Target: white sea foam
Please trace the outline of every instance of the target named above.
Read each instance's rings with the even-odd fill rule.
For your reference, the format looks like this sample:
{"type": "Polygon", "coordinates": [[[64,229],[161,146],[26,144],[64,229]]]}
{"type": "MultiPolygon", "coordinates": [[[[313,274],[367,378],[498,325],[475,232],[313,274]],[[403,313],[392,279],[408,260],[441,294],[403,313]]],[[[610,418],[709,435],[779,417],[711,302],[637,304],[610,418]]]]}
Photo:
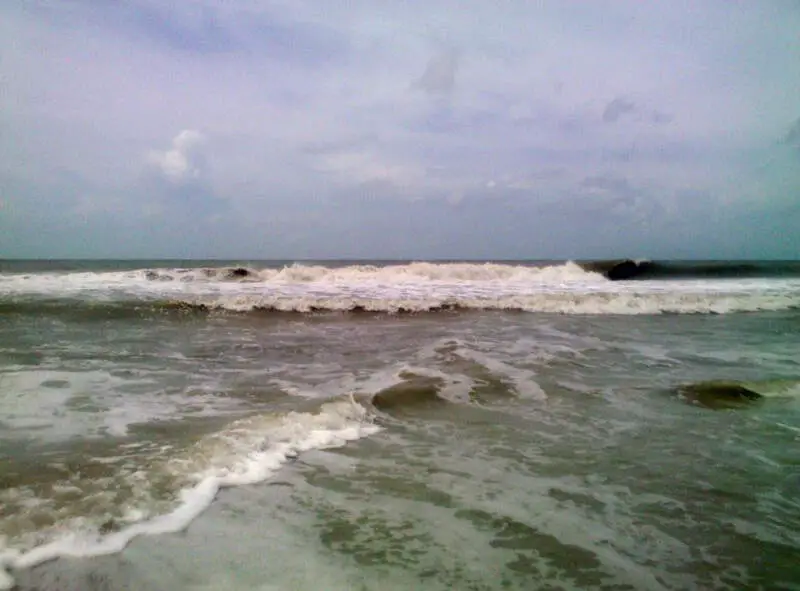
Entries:
{"type": "MultiPolygon", "coordinates": [[[[119,531],[105,535],[84,531],[73,531],[31,548],[11,549],[0,539],[0,589],[13,589],[12,570],[28,568],[59,557],[89,557],[121,552],[134,537],[180,531],[209,506],[221,488],[256,483],[267,479],[288,460],[305,451],[339,446],[377,432],[379,428],[370,422],[366,409],[351,399],[322,404],[319,413],[290,413],[284,416],[260,415],[237,421],[222,431],[202,439],[185,455],[171,459],[164,467],[176,477],[187,479],[193,483],[181,491],[179,505],[171,512],[135,523],[119,531]]],[[[137,513],[133,510],[128,517],[135,517],[137,513]]]]}
{"type": "Polygon", "coordinates": [[[491,372],[510,382],[519,397],[543,400],[547,398],[546,393],[535,380],[535,373],[531,370],[518,368],[501,361],[482,352],[464,347],[460,347],[453,352],[457,355],[474,362],[484,367],[491,372]]]}
{"type": "Polygon", "coordinates": [[[177,416],[194,417],[223,414],[242,410],[242,403],[236,398],[215,396],[212,388],[193,387],[188,397],[185,389],[172,392],[164,391],[155,372],[127,378],[102,370],[69,371],[31,367],[0,372],[0,384],[3,390],[3,430],[0,439],[29,438],[31,430],[35,429],[38,441],[67,440],[74,437],[124,436],[131,424],[173,419],[177,416]],[[136,394],[131,396],[132,389],[136,389],[136,394]]]}
{"type": "Polygon", "coordinates": [[[384,266],[358,265],[337,268],[295,265],[277,269],[249,270],[246,277],[231,276],[231,269],[173,269],[102,273],[59,273],[28,275],[0,275],[0,296],[60,298],[73,297],[91,301],[112,301],[175,302],[246,313],[255,309],[294,312],[363,310],[377,312],[423,312],[446,308],[504,310],[566,314],[732,313],[800,308],[800,279],[706,279],[655,281],[612,282],[573,263],[540,267],[506,264],[438,263],[412,263],[384,266]]]}

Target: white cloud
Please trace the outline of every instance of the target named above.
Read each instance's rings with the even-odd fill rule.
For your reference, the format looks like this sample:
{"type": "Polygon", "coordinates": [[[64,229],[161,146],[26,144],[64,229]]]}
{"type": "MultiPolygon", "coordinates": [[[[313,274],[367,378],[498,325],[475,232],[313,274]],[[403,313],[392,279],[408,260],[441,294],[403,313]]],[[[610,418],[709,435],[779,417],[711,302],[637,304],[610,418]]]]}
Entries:
{"type": "Polygon", "coordinates": [[[175,183],[181,183],[200,178],[203,174],[205,165],[201,147],[205,140],[204,136],[196,130],[186,129],[178,133],[172,140],[172,148],[165,151],[154,150],[149,153],[148,160],[151,164],[155,165],[168,180],[175,183]]]}

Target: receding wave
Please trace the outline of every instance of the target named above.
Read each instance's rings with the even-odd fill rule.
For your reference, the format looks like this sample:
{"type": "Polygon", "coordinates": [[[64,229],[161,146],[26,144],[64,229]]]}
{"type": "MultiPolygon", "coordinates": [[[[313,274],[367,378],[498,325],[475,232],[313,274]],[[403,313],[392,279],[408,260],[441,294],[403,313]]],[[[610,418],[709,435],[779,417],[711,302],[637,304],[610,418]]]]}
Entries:
{"type": "Polygon", "coordinates": [[[14,589],[13,571],[65,556],[85,557],[119,553],[134,537],[180,531],[209,506],[221,488],[257,483],[268,479],[287,461],[307,450],[339,446],[378,432],[365,409],[351,398],[324,403],[315,413],[293,412],[286,415],[263,414],[237,420],[220,431],[204,437],[175,456],[170,446],[165,457],[155,457],[146,468],[110,465],[125,458],[96,459],[95,470],[66,474],[52,483],[51,498],[38,498],[30,488],[0,490],[0,497],[7,512],[0,513],[0,522],[9,536],[10,548],[0,547],[0,589],[14,589]],[[127,502],[120,504],[119,498],[126,498],[127,502]]]}
{"type": "Polygon", "coordinates": [[[261,413],[237,419],[183,447],[154,440],[85,453],[68,469],[64,463],[55,461],[42,466],[35,482],[48,481],[48,487],[34,488],[24,481],[15,481],[0,492],[0,502],[8,510],[0,515],[0,523],[8,537],[0,547],[0,589],[14,589],[13,573],[63,556],[88,557],[118,553],[136,536],[168,533],[182,530],[209,506],[221,488],[257,483],[268,479],[285,463],[307,450],[336,447],[377,433],[381,428],[374,413],[395,416],[453,402],[446,395],[446,379],[442,376],[403,370],[370,389],[341,395],[310,408],[309,412],[261,413]]]}
{"type": "Polygon", "coordinates": [[[611,280],[647,280],[670,279],[703,279],[791,277],[800,277],[800,261],[753,262],[731,261],[658,261],[623,259],[621,260],[595,261],[580,263],[581,267],[590,272],[599,273],[611,280]]]}

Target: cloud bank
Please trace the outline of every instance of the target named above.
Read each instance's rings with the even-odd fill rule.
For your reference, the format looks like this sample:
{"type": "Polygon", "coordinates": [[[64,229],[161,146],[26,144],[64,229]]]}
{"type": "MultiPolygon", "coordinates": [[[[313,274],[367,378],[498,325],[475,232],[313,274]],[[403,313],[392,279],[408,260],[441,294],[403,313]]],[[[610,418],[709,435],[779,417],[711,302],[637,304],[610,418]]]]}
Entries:
{"type": "Polygon", "coordinates": [[[0,96],[0,257],[486,258],[547,258],[633,256],[694,258],[797,257],[800,252],[800,165],[800,113],[794,90],[800,87],[800,9],[793,3],[644,4],[618,1],[533,3],[435,0],[421,10],[398,0],[315,3],[298,0],[194,1],[176,4],[137,0],[122,3],[71,1],[11,3],[0,7],[0,75],[6,90],[0,96]]]}

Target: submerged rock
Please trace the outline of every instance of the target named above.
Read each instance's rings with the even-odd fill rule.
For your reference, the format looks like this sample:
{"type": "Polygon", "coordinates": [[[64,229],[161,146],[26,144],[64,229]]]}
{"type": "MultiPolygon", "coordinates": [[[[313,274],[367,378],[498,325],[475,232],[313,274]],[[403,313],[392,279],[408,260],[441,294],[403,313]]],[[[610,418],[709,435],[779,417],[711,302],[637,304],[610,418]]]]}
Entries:
{"type": "Polygon", "coordinates": [[[751,381],[716,380],[699,382],[678,387],[678,391],[687,401],[711,408],[729,408],[740,407],[764,399],[800,399],[800,379],[794,378],[780,378],[767,380],[751,381]]]}
{"type": "Polygon", "coordinates": [[[765,397],[744,382],[728,381],[707,381],[682,386],[678,389],[680,394],[689,402],[713,409],[737,408],[755,402],[765,397]]]}
{"type": "Polygon", "coordinates": [[[446,402],[437,394],[441,385],[441,380],[431,378],[415,377],[380,391],[373,396],[371,401],[373,406],[382,411],[391,412],[407,408],[442,403],[446,402]]]}

